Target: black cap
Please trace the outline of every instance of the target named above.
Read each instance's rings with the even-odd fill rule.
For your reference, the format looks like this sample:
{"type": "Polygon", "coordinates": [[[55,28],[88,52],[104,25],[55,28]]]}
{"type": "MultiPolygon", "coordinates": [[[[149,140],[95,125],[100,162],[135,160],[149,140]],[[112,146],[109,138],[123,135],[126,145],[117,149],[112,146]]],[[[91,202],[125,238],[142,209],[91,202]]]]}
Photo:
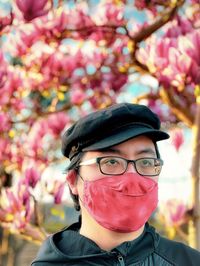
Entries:
{"type": "Polygon", "coordinates": [[[78,153],[82,151],[86,151],[99,150],[113,146],[140,135],[145,135],[150,137],[155,142],[169,138],[168,134],[160,130],[160,121],[157,115],[154,113],[147,107],[143,105],[127,103],[123,103],[119,104],[116,104],[110,107],[92,113],[80,119],[63,134],[62,141],[62,152],[64,156],[71,159],[78,153]]]}

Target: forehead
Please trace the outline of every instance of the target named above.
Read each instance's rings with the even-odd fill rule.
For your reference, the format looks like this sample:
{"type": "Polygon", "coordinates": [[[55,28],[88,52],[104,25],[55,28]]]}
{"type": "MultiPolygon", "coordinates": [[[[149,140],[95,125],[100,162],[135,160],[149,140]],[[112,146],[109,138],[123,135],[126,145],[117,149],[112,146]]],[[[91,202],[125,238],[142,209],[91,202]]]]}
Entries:
{"type": "Polygon", "coordinates": [[[156,151],[154,142],[148,137],[147,137],[143,135],[128,140],[122,143],[97,151],[89,151],[85,153],[86,157],[102,156],[103,155],[114,154],[132,159],[143,156],[156,156],[156,151]]]}

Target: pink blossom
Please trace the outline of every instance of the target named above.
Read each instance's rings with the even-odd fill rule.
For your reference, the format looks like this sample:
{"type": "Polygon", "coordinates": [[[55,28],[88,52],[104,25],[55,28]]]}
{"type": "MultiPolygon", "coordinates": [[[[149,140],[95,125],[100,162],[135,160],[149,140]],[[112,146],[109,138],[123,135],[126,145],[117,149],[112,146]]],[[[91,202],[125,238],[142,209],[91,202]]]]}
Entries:
{"type": "Polygon", "coordinates": [[[29,167],[31,168],[27,168],[25,172],[25,176],[27,183],[30,187],[35,188],[35,187],[37,183],[40,179],[41,177],[39,173],[34,167],[29,167]]]}
{"type": "Polygon", "coordinates": [[[191,22],[188,19],[182,18],[179,16],[178,17],[177,15],[176,20],[174,20],[170,23],[165,33],[165,37],[174,38],[176,38],[181,35],[184,35],[192,31],[193,31],[193,26],[191,22]]]}
{"type": "MultiPolygon", "coordinates": [[[[68,9],[66,5],[65,8],[61,13],[55,13],[54,12],[53,17],[42,17],[37,21],[33,21],[34,25],[37,30],[39,35],[45,36],[47,40],[55,36],[55,37],[59,36],[63,32],[68,28],[69,29],[84,29],[79,32],[73,31],[67,36],[69,37],[70,35],[76,38],[82,37],[88,35],[91,31],[91,27],[95,25],[91,18],[87,13],[87,12],[88,11],[81,7],[81,3],[76,5],[74,8],[69,8],[68,9]]],[[[66,37],[65,34],[62,38],[66,37]]]]}
{"type": "Polygon", "coordinates": [[[198,59],[200,55],[199,49],[195,49],[200,45],[200,34],[198,30],[194,30],[188,33],[184,36],[181,35],[177,38],[173,38],[164,37],[158,40],[152,38],[148,43],[147,48],[141,48],[137,55],[139,60],[144,63],[149,67],[150,72],[154,74],[158,79],[161,84],[166,88],[172,86],[176,87],[178,91],[180,91],[187,86],[191,86],[194,87],[199,84],[200,80],[200,64],[198,59]]]}
{"type": "Polygon", "coordinates": [[[12,213],[14,213],[20,209],[20,205],[21,205],[20,201],[17,200],[17,198],[14,193],[11,189],[6,189],[6,195],[8,199],[9,203],[7,210],[11,212],[12,213]]]}
{"type": "Polygon", "coordinates": [[[93,14],[93,21],[98,25],[123,25],[125,22],[124,15],[123,17],[124,11],[124,6],[123,4],[119,5],[114,5],[109,1],[103,1],[105,2],[100,2],[98,6],[97,4],[96,11],[97,12],[93,14]]]}
{"type": "Polygon", "coordinates": [[[19,30],[17,36],[14,36],[15,39],[13,41],[11,37],[11,39],[12,47],[11,45],[10,49],[13,54],[13,56],[18,56],[20,57],[27,54],[27,50],[31,48],[33,44],[37,42],[41,38],[41,34],[38,31],[35,26],[36,25],[32,23],[31,25],[27,25],[27,28],[25,25],[20,29],[19,30]]]}
{"type": "Polygon", "coordinates": [[[44,136],[47,134],[48,130],[47,122],[45,120],[41,120],[39,121],[34,123],[34,125],[31,130],[29,134],[29,137],[26,143],[26,145],[27,155],[28,155],[33,159],[37,160],[41,160],[45,162],[46,158],[46,156],[44,156],[44,146],[43,148],[44,142],[44,136]]]}
{"type": "MultiPolygon", "coordinates": [[[[144,0],[135,0],[134,3],[135,7],[139,10],[148,9],[155,15],[157,14],[157,5],[156,7],[157,2],[156,0],[152,0],[148,1],[144,0]]],[[[158,2],[160,2],[161,5],[162,0],[158,2]]],[[[167,1],[162,1],[165,2],[167,1]]]]}
{"type": "Polygon", "coordinates": [[[16,68],[14,72],[13,69],[9,69],[6,73],[6,79],[3,84],[3,85],[0,90],[0,105],[5,107],[7,104],[8,108],[12,102],[12,108],[15,109],[17,110],[15,111],[19,111],[24,107],[23,100],[21,97],[14,95],[15,94],[23,87],[23,82],[24,82],[20,73],[16,68]]]}
{"type": "MultiPolygon", "coordinates": [[[[76,5],[75,9],[71,10],[72,9],[69,9],[67,14],[68,16],[68,24],[70,28],[83,28],[87,27],[89,28],[92,26],[94,26],[94,23],[91,18],[88,14],[88,12],[87,7],[83,4],[85,3],[81,3],[76,5]]],[[[82,31],[79,36],[85,35],[84,31],[82,31]]],[[[75,34],[76,36],[76,33],[75,34]]]]}
{"type": "Polygon", "coordinates": [[[184,203],[179,200],[175,199],[169,199],[163,207],[162,205],[162,211],[167,223],[170,225],[181,225],[185,220],[185,214],[187,210],[187,209],[184,203]]]}
{"type": "Polygon", "coordinates": [[[83,103],[86,98],[86,96],[82,90],[78,89],[74,89],[71,93],[71,103],[77,105],[81,105],[83,103]]]}
{"type": "Polygon", "coordinates": [[[1,165],[3,161],[10,160],[11,158],[11,141],[7,138],[2,138],[1,136],[0,141],[0,159],[1,165]]]}
{"type": "Polygon", "coordinates": [[[51,182],[46,183],[46,189],[49,194],[53,196],[54,200],[55,203],[57,204],[61,203],[62,198],[64,191],[65,186],[66,188],[66,183],[62,181],[58,180],[54,180],[56,179],[52,180],[51,181],[51,182]]]}
{"type": "Polygon", "coordinates": [[[1,222],[5,222],[6,221],[6,217],[7,215],[6,211],[0,208],[0,220],[1,222]]]}
{"type": "Polygon", "coordinates": [[[0,132],[8,132],[10,130],[11,126],[10,118],[8,114],[6,113],[0,112],[0,132]]]}
{"type": "Polygon", "coordinates": [[[116,39],[116,33],[114,29],[107,28],[101,27],[99,27],[92,31],[91,32],[89,36],[92,41],[93,39],[96,43],[100,43],[101,41],[106,42],[107,45],[110,46],[115,43],[116,39]]]}
{"type": "Polygon", "coordinates": [[[4,30],[5,27],[11,25],[13,21],[13,15],[12,11],[9,15],[4,14],[4,16],[2,11],[1,9],[0,20],[0,32],[4,30]]]}
{"type": "Polygon", "coordinates": [[[91,105],[94,109],[97,109],[104,108],[111,105],[111,104],[116,102],[116,97],[113,93],[113,95],[109,95],[108,93],[99,92],[95,91],[94,95],[92,95],[89,99],[89,101],[91,105]]]}
{"type": "Polygon", "coordinates": [[[6,223],[12,223],[11,228],[15,230],[18,230],[23,229],[30,220],[32,211],[30,205],[30,195],[28,191],[28,187],[25,185],[20,184],[22,185],[18,185],[12,188],[8,188],[4,190],[2,190],[2,193],[0,197],[1,202],[0,211],[2,215],[0,219],[2,221],[6,223]]]}
{"type": "Polygon", "coordinates": [[[115,73],[116,74],[112,75],[112,79],[110,81],[110,89],[111,87],[113,91],[118,92],[122,89],[122,88],[127,82],[128,78],[127,74],[123,74],[115,73]]]}
{"type": "Polygon", "coordinates": [[[170,114],[170,112],[169,108],[165,107],[165,110],[164,107],[162,104],[162,101],[160,99],[154,100],[153,97],[154,99],[154,94],[153,91],[151,95],[152,97],[153,98],[148,100],[148,105],[151,109],[153,111],[158,115],[161,121],[169,121],[173,123],[175,123],[173,122],[177,120],[176,119],[173,115],[174,114],[170,114]]]}
{"type": "Polygon", "coordinates": [[[55,204],[60,204],[62,200],[63,192],[64,194],[64,189],[66,185],[66,183],[62,183],[60,184],[55,188],[54,195],[54,200],[55,204]]]}
{"type": "Polygon", "coordinates": [[[77,67],[81,67],[84,63],[84,56],[83,54],[80,50],[78,51],[73,55],[74,54],[70,54],[68,55],[63,57],[63,59],[61,63],[62,65],[63,71],[65,71],[67,75],[69,72],[69,75],[72,74],[77,67]]]}
{"type": "Polygon", "coordinates": [[[46,119],[41,119],[34,123],[29,133],[29,136],[25,142],[24,146],[26,151],[26,156],[27,156],[41,164],[46,164],[50,158],[54,157],[53,153],[50,153],[49,150],[54,150],[57,144],[57,143],[54,138],[60,138],[61,133],[64,128],[68,123],[69,121],[69,116],[66,114],[68,113],[60,112],[48,116],[46,119]],[[48,151],[48,155],[47,157],[47,153],[48,151]]]}
{"type": "Polygon", "coordinates": [[[26,223],[30,221],[31,216],[30,201],[30,195],[28,189],[28,187],[19,183],[18,185],[11,188],[8,188],[2,191],[1,200],[1,210],[6,213],[6,217],[10,216],[9,218],[10,223],[12,221],[14,225],[18,228],[22,227],[20,226],[25,226],[26,223]]]}
{"type": "Polygon", "coordinates": [[[174,132],[172,134],[172,143],[175,148],[177,152],[179,151],[181,146],[182,146],[184,142],[184,138],[183,131],[179,129],[180,130],[174,130],[174,132]]]}
{"type": "Polygon", "coordinates": [[[199,0],[191,0],[189,1],[193,4],[199,4],[199,0]]]}
{"type": "Polygon", "coordinates": [[[0,89],[2,89],[6,81],[7,69],[8,66],[4,58],[3,52],[1,50],[0,53],[0,89]]]}
{"type": "Polygon", "coordinates": [[[44,56],[42,62],[43,62],[42,69],[42,73],[45,75],[51,76],[56,75],[62,71],[62,62],[61,58],[64,56],[59,52],[55,52],[57,53],[52,53],[50,56],[45,59],[44,56]]]}
{"type": "Polygon", "coordinates": [[[2,71],[1,69],[0,74],[0,89],[4,86],[6,79],[6,71],[4,70],[2,71]]]}
{"type": "Polygon", "coordinates": [[[55,136],[60,136],[61,133],[65,127],[69,122],[70,121],[69,117],[66,113],[60,112],[61,113],[54,114],[50,116],[49,117],[47,123],[49,128],[55,136]]]}
{"type": "Polygon", "coordinates": [[[30,21],[37,17],[39,17],[47,14],[50,8],[50,7],[47,6],[48,0],[41,0],[37,1],[33,0],[16,0],[17,8],[18,6],[19,10],[23,13],[23,16],[26,21],[30,21]]]}

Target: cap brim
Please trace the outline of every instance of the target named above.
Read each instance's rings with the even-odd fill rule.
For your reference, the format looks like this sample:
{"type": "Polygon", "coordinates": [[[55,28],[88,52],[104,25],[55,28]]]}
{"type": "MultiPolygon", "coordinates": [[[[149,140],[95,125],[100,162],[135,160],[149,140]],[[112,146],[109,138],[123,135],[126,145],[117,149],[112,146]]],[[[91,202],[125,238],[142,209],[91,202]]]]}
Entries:
{"type": "Polygon", "coordinates": [[[147,136],[156,142],[161,140],[168,139],[170,136],[165,132],[158,130],[157,130],[143,126],[139,126],[141,127],[133,127],[123,128],[122,130],[115,132],[113,132],[108,136],[82,149],[85,151],[98,150],[110,147],[121,143],[125,141],[138,136],[143,135],[147,136]]]}

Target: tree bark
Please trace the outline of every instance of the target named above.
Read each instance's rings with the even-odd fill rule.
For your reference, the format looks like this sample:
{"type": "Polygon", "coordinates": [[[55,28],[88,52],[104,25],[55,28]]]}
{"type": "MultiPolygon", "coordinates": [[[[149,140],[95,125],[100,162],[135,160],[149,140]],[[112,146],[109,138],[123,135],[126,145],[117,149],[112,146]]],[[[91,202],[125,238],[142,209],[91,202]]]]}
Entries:
{"type": "Polygon", "coordinates": [[[197,106],[194,124],[192,128],[193,134],[193,149],[192,166],[191,170],[192,178],[192,202],[194,210],[193,212],[192,223],[191,223],[194,228],[190,231],[194,234],[192,238],[191,236],[191,241],[195,243],[190,243],[192,246],[193,244],[196,249],[200,250],[200,96],[197,96],[197,106]]]}

